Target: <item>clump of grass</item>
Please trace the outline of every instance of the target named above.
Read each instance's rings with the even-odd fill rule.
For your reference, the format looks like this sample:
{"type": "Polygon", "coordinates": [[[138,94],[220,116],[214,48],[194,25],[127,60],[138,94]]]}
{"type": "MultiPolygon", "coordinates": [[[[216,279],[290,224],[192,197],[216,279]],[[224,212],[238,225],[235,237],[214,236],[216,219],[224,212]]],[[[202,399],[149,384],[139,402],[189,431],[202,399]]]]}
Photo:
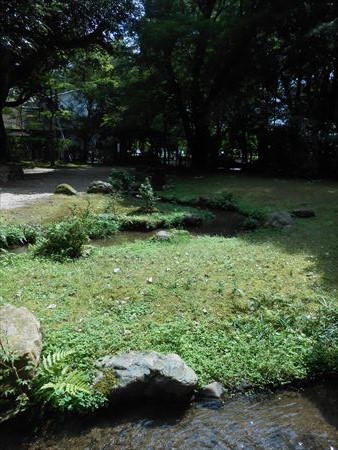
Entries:
{"type": "Polygon", "coordinates": [[[205,211],[198,210],[191,208],[182,208],[178,209],[174,208],[173,209],[160,212],[153,212],[152,214],[142,213],[135,214],[128,216],[123,215],[119,217],[119,222],[121,230],[130,231],[144,231],[153,230],[161,228],[169,229],[172,228],[184,228],[186,224],[191,218],[195,219],[195,222],[201,223],[204,221],[212,219],[213,215],[205,211]]]}
{"type": "Polygon", "coordinates": [[[16,246],[30,244],[34,244],[43,233],[41,226],[26,225],[2,224],[0,227],[0,249],[7,249],[16,246]]]}
{"type": "Polygon", "coordinates": [[[72,218],[72,219],[50,226],[41,240],[37,242],[33,250],[35,256],[44,256],[51,257],[58,260],[78,258],[83,255],[84,249],[84,245],[88,243],[88,236],[84,221],[80,218],[72,218]]]}

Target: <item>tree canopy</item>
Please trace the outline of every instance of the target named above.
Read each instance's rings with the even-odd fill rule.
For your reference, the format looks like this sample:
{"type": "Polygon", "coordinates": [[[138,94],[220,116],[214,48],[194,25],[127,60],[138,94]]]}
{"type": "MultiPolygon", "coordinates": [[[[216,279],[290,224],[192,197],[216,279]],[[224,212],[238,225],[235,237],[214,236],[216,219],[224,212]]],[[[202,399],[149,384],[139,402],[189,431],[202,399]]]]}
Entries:
{"type": "Polygon", "coordinates": [[[0,107],[19,104],[38,90],[41,83],[41,75],[64,66],[64,75],[81,93],[83,100],[95,105],[95,129],[122,138],[127,136],[129,141],[136,140],[149,147],[151,152],[160,153],[160,147],[183,147],[192,167],[197,169],[214,168],[222,163],[222,155],[239,154],[243,163],[316,174],[337,167],[338,91],[337,55],[338,49],[338,4],[329,0],[165,0],[122,1],[102,0],[95,3],[83,0],[75,2],[41,1],[31,2],[9,1],[3,13],[0,53],[3,69],[0,75],[0,107]],[[77,48],[99,48],[107,54],[79,56],[77,48]],[[132,24],[133,35],[127,36],[132,24]]]}
{"type": "MultiPolygon", "coordinates": [[[[109,48],[112,40],[121,38],[126,32],[127,26],[134,17],[135,5],[131,0],[99,0],[94,2],[86,0],[82,0],[62,2],[55,0],[10,0],[2,6],[0,20],[0,111],[6,106],[16,106],[22,104],[33,94],[37,92],[40,86],[40,77],[49,70],[58,67],[67,60],[72,51],[79,48],[85,48],[96,45],[109,48]]],[[[6,157],[7,150],[3,123],[0,121],[0,157],[6,157]]]]}

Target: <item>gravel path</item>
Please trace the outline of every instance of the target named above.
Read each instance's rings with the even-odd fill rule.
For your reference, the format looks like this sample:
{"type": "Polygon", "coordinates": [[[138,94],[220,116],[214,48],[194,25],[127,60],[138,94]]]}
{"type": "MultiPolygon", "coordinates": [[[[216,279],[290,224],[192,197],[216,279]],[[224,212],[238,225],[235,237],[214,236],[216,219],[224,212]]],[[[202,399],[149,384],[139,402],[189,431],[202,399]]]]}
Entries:
{"type": "Polygon", "coordinates": [[[89,184],[95,180],[107,180],[112,167],[86,167],[88,168],[64,169],[51,169],[37,168],[24,170],[24,179],[12,181],[3,186],[0,186],[0,209],[10,209],[25,206],[31,202],[48,198],[53,194],[56,186],[61,183],[67,183],[74,187],[79,192],[85,192],[89,184]]]}

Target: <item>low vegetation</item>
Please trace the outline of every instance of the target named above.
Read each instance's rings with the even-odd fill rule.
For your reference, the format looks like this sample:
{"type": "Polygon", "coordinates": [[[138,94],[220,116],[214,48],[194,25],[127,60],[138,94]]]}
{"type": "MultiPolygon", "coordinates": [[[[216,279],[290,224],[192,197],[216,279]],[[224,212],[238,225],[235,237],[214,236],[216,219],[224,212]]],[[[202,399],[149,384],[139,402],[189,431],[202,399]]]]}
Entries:
{"type": "MultiPolygon", "coordinates": [[[[209,196],[217,199],[224,192],[233,192],[233,197],[259,211],[288,210],[302,206],[315,208],[316,218],[298,220],[291,228],[283,230],[260,229],[230,238],[191,235],[186,232],[176,232],[168,242],[152,239],[94,249],[88,258],[58,261],[44,258],[34,258],[31,253],[21,255],[5,254],[0,260],[0,275],[2,283],[0,302],[26,306],[41,320],[44,332],[45,354],[56,349],[73,351],[69,370],[84,371],[90,379],[93,373],[93,361],[100,356],[128,350],[152,350],[177,353],[198,373],[200,385],[215,380],[221,381],[229,391],[276,386],[338,371],[338,310],[337,299],[338,277],[338,243],[336,239],[338,220],[338,187],[333,183],[298,181],[243,177],[214,176],[191,180],[177,177],[167,194],[180,202],[201,197],[207,182],[209,196]]],[[[103,213],[107,200],[97,195],[98,202],[94,203],[96,216],[109,222],[114,216],[120,227],[134,229],[142,220],[151,228],[162,227],[166,217],[168,227],[177,227],[176,216],[202,212],[170,203],[156,205],[160,212],[140,214],[141,204],[119,204],[118,209],[122,214],[103,213]]],[[[55,208],[54,204],[44,204],[42,208],[55,208]]],[[[11,218],[7,216],[7,223],[13,223],[14,213],[11,218]]]]}

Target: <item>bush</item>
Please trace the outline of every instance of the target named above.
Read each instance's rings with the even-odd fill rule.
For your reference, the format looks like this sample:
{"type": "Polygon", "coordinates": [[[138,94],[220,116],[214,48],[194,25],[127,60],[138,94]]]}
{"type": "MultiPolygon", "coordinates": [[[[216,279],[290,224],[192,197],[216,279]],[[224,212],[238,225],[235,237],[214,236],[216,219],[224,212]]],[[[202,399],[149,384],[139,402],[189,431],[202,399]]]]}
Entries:
{"type": "Polygon", "coordinates": [[[115,191],[130,194],[135,190],[136,186],[136,180],[135,176],[128,171],[124,169],[114,169],[111,173],[109,178],[109,182],[113,187],[115,191]]]}
{"type": "Polygon", "coordinates": [[[153,189],[149,178],[147,177],[144,182],[140,185],[139,192],[140,196],[144,203],[142,210],[147,213],[151,213],[155,211],[156,211],[156,204],[159,200],[156,196],[153,189]]]}
{"type": "Polygon", "coordinates": [[[101,214],[97,215],[91,214],[87,214],[83,219],[83,224],[86,230],[87,235],[91,239],[95,239],[106,238],[112,236],[117,233],[119,229],[119,225],[115,218],[115,215],[107,214],[101,214]]]}
{"type": "Polygon", "coordinates": [[[57,259],[76,258],[82,256],[85,244],[88,243],[88,235],[85,226],[85,222],[82,217],[80,218],[73,218],[68,220],[51,226],[47,231],[45,235],[36,245],[34,249],[34,254],[38,256],[50,256],[57,259]]]}

